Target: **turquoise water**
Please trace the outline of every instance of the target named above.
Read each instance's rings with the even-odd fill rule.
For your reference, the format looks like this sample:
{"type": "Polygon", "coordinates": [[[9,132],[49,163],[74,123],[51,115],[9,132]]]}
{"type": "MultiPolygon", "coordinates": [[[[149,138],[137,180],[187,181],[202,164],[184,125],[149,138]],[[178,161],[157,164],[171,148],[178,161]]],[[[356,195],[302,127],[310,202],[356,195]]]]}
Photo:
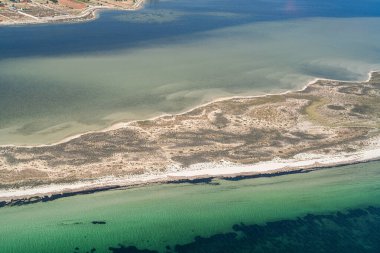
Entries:
{"type": "MultiPolygon", "coordinates": [[[[99,19],[88,23],[71,24],[0,27],[0,144],[27,144],[50,143],[72,134],[105,127],[120,120],[142,119],[166,112],[178,112],[218,97],[239,94],[258,94],[299,88],[315,77],[355,80],[365,79],[369,70],[380,69],[380,1],[275,0],[271,1],[249,0],[190,0],[170,1],[148,1],[144,9],[136,12],[102,12],[99,19]]],[[[158,185],[65,198],[50,202],[14,207],[0,208],[0,252],[12,253],[93,252],[197,253],[270,252],[380,252],[380,162],[373,162],[301,174],[236,181],[215,180],[209,184],[184,184],[158,185]]]]}
{"type": "Polygon", "coordinates": [[[183,184],[159,185],[64,198],[50,202],[14,207],[0,208],[0,251],[9,253],[18,252],[89,252],[93,249],[97,252],[379,252],[380,246],[380,162],[340,167],[307,173],[236,181],[215,180],[210,184],[183,184]]]}
{"type": "Polygon", "coordinates": [[[179,112],[214,98],[242,94],[258,94],[300,88],[308,81],[316,77],[356,80],[366,79],[369,69],[379,69],[380,57],[379,40],[380,10],[378,1],[338,1],[294,0],[282,1],[236,0],[181,1],[148,1],[144,9],[136,12],[102,12],[99,19],[91,22],[76,24],[42,25],[10,27],[0,27],[0,133],[0,144],[27,144],[50,143],[67,136],[89,130],[100,129],[122,120],[142,119],[166,113],[179,112]]]}

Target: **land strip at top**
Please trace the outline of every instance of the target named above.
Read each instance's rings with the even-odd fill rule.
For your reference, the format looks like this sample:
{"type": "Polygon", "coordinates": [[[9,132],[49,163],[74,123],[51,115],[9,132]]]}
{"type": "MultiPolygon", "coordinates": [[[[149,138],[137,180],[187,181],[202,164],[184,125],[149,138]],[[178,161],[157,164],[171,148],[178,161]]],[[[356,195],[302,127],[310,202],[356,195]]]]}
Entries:
{"type": "Polygon", "coordinates": [[[139,8],[142,4],[144,0],[0,0],[0,25],[32,24],[40,23],[61,22],[75,22],[93,19],[97,10],[104,9],[134,10],[139,8]]]}

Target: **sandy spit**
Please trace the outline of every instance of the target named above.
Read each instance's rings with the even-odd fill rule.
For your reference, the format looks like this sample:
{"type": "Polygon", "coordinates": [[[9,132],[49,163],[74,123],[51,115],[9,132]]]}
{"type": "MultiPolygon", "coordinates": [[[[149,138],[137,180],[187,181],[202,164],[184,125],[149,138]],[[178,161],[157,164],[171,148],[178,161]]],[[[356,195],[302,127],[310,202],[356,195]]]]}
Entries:
{"type": "Polygon", "coordinates": [[[380,138],[376,138],[371,145],[364,150],[351,153],[344,153],[337,155],[324,155],[308,153],[301,153],[288,160],[276,158],[270,161],[247,165],[236,164],[228,162],[212,163],[201,163],[192,165],[186,169],[173,165],[169,167],[165,173],[157,174],[148,174],[121,178],[115,177],[108,177],[92,181],[81,181],[70,184],[55,184],[40,186],[32,188],[20,188],[0,190],[0,200],[7,200],[26,198],[34,196],[42,196],[62,193],[104,188],[112,186],[118,186],[122,187],[143,185],[155,183],[166,183],[183,179],[217,178],[242,176],[278,173],[279,172],[289,172],[302,169],[307,170],[318,169],[366,162],[380,160],[380,138]]]}
{"type": "MultiPolygon", "coordinates": [[[[144,185],[154,183],[165,183],[182,179],[189,179],[216,177],[214,178],[233,177],[244,175],[272,174],[280,172],[295,171],[301,169],[308,169],[323,168],[380,160],[380,138],[372,140],[370,145],[365,149],[356,152],[333,155],[324,155],[308,153],[302,153],[298,154],[291,159],[284,160],[284,159],[275,158],[270,161],[247,165],[236,164],[227,162],[194,164],[187,168],[182,168],[175,164],[171,165],[164,173],[158,174],[146,174],[121,178],[119,177],[108,177],[90,181],[79,181],[75,183],[67,184],[56,184],[46,185],[30,188],[0,189],[0,200],[6,200],[25,198],[35,196],[44,196],[59,193],[74,192],[93,189],[105,188],[111,186],[118,186],[122,187],[144,185]]],[[[62,143],[64,143],[88,133],[105,132],[127,127],[132,123],[137,121],[118,123],[100,131],[92,131],[70,137],[53,144],[33,146],[23,146],[30,147],[53,146],[62,143]]],[[[234,98],[248,98],[263,97],[275,94],[267,94],[255,96],[236,96],[218,99],[191,109],[178,115],[184,114],[194,109],[203,107],[215,102],[224,101],[234,98]]],[[[302,91],[312,84],[321,80],[334,81],[339,81],[341,80],[322,79],[318,78],[311,81],[298,91],[302,91]]],[[[373,73],[378,71],[370,71],[367,81],[359,81],[355,83],[368,82],[371,78],[373,73]]],[[[275,95],[286,94],[293,91],[289,90],[275,95]]],[[[162,115],[151,119],[152,120],[162,117],[162,115]]]]}

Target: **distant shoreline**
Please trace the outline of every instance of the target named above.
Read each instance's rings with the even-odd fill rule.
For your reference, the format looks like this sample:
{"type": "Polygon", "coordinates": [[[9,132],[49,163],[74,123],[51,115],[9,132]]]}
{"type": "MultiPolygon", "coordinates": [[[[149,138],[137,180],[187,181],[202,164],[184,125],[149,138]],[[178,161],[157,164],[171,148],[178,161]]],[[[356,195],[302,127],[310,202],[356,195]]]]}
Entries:
{"type": "Polygon", "coordinates": [[[50,17],[38,18],[38,20],[18,21],[17,20],[7,21],[0,22],[0,26],[19,26],[26,25],[49,24],[55,24],[74,23],[87,22],[98,18],[98,12],[104,10],[115,10],[130,11],[134,11],[139,9],[143,7],[144,0],[139,0],[135,3],[129,8],[114,7],[104,6],[90,6],[85,9],[80,13],[76,15],[65,15],[50,17]]]}

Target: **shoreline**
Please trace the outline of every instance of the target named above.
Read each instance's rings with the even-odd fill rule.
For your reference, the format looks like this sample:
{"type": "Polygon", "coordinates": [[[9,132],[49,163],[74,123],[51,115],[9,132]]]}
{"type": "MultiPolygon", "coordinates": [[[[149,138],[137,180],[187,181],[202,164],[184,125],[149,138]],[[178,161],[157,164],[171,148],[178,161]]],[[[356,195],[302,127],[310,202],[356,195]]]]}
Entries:
{"type": "MultiPolygon", "coordinates": [[[[99,133],[103,133],[124,128],[129,126],[137,122],[146,121],[152,121],[163,117],[170,116],[179,116],[183,115],[192,111],[209,105],[214,103],[226,101],[234,99],[244,99],[261,98],[271,96],[284,95],[293,92],[301,92],[307,89],[311,85],[316,83],[320,81],[334,81],[339,82],[362,83],[366,83],[370,81],[372,77],[373,73],[380,72],[376,70],[370,70],[367,74],[367,79],[360,81],[352,81],[332,79],[320,78],[315,78],[307,82],[301,89],[293,90],[287,90],[283,92],[275,93],[267,93],[260,95],[254,95],[240,96],[238,95],[234,96],[222,97],[190,108],[182,112],[171,114],[166,113],[146,119],[142,120],[134,120],[125,122],[121,121],[113,124],[105,128],[98,130],[88,131],[80,133],[66,137],[59,141],[47,144],[29,145],[20,145],[8,144],[0,145],[1,148],[14,147],[32,148],[43,147],[49,147],[69,142],[70,141],[81,137],[88,134],[99,133]]],[[[141,0],[142,3],[145,0],[141,0]]]]}
{"type": "Polygon", "coordinates": [[[317,154],[301,153],[288,160],[275,158],[269,161],[246,165],[226,162],[216,163],[201,163],[190,165],[189,170],[181,171],[176,171],[176,165],[171,168],[171,172],[159,174],[154,174],[124,178],[108,177],[91,181],[79,181],[75,183],[42,185],[37,187],[17,188],[0,190],[0,207],[11,206],[16,206],[41,202],[45,202],[65,197],[88,194],[104,191],[120,189],[121,190],[136,187],[142,187],[155,184],[198,183],[211,183],[212,179],[239,180],[254,178],[279,176],[291,174],[306,173],[318,170],[370,162],[380,161],[380,139],[379,137],[373,147],[353,153],[344,153],[337,155],[326,155],[322,156],[317,154]]]}
{"type": "Polygon", "coordinates": [[[105,10],[110,10],[131,11],[135,11],[143,7],[144,0],[137,0],[131,7],[127,8],[118,7],[102,6],[90,6],[85,9],[81,12],[75,15],[71,14],[51,17],[40,18],[33,20],[24,21],[18,22],[14,20],[10,21],[2,22],[1,21],[0,26],[24,26],[28,25],[49,24],[65,24],[69,23],[71,24],[83,22],[88,22],[94,20],[98,18],[98,12],[105,10]]]}

